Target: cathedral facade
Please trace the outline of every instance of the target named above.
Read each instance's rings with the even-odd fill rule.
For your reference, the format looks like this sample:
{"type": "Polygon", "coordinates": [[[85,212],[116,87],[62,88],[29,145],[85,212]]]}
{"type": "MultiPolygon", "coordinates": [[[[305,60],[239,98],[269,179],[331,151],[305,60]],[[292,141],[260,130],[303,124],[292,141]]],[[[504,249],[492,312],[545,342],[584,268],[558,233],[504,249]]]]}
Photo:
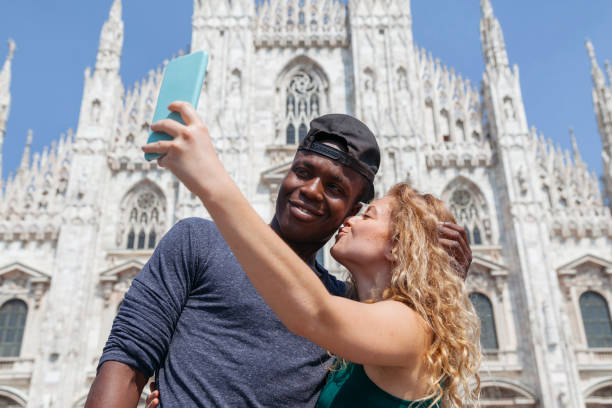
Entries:
{"type": "MultiPolygon", "coordinates": [[[[480,89],[414,44],[409,0],[269,0],[194,0],[191,49],[210,52],[209,67],[198,110],[206,123],[223,163],[261,216],[270,220],[278,187],[312,118],[330,112],[348,113],[362,119],[377,136],[383,158],[375,186],[379,196],[400,180],[443,198],[469,235],[474,258],[466,284],[482,321],[482,402],[487,407],[612,407],[612,221],[609,204],[612,197],[612,73],[609,63],[603,73],[590,42],[586,42],[592,68],[594,108],[603,144],[603,192],[596,175],[583,162],[572,134],[573,152],[560,150],[527,123],[517,66],[510,65],[502,32],[489,0],[481,0],[481,41],[485,68],[480,89]]],[[[144,160],[140,146],[146,142],[164,66],[150,71],[141,81],[125,89],[118,73],[123,40],[121,0],[115,0],[101,32],[95,68],[87,68],[78,126],[40,153],[30,154],[31,133],[18,172],[3,180],[0,192],[0,407],[82,407],[114,317],[125,293],[163,235],[181,218],[208,215],[199,201],[168,171],[144,160]]],[[[10,107],[11,48],[0,74],[0,148],[4,139],[10,107]]],[[[343,273],[325,250],[318,257],[334,273],[343,273]]]]}

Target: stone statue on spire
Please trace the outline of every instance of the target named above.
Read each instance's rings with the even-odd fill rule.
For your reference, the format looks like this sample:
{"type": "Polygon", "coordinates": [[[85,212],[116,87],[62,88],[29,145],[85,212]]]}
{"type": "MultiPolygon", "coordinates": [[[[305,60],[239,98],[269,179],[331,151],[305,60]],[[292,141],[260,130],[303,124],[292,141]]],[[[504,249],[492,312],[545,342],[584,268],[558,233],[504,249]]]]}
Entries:
{"type": "Polygon", "coordinates": [[[121,0],[114,0],[113,4],[109,13],[109,18],[104,24],[101,33],[99,46],[96,63],[96,71],[104,71],[102,72],[113,71],[118,72],[120,64],[120,60],[123,42],[123,32],[124,30],[122,18],[122,7],[121,0]]]}

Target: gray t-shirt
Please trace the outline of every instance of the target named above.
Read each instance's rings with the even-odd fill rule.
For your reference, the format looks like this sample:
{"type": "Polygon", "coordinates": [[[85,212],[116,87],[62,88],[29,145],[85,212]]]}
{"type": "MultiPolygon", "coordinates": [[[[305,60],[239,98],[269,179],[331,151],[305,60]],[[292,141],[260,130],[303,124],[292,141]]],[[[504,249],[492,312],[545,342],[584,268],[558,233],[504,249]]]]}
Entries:
{"type": "MultiPolygon", "coordinates": [[[[254,289],[214,223],[203,219],[191,218],[177,223],[162,239],[151,258],[134,280],[115,319],[99,365],[106,361],[121,361],[148,376],[156,374],[163,407],[314,407],[326,374],[325,363],[330,359],[325,350],[288,331],[254,289]]],[[[316,272],[331,293],[340,296],[344,295],[345,285],[318,265],[316,272]]]]}

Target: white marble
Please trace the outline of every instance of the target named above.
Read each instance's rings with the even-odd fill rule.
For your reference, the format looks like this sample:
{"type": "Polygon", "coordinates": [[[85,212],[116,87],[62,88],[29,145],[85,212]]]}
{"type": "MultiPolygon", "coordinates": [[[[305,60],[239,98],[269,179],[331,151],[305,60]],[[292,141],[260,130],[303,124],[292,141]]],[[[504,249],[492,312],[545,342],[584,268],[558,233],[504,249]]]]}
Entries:
{"type": "MultiPolygon", "coordinates": [[[[294,138],[299,137],[299,127],[316,115],[333,112],[349,113],[363,119],[378,136],[383,162],[376,183],[378,196],[400,180],[445,199],[472,237],[474,260],[466,285],[470,291],[482,293],[491,300],[499,349],[486,352],[481,376],[488,406],[584,407],[589,403],[612,404],[602,389],[612,385],[612,349],[588,349],[579,303],[580,295],[591,289],[612,303],[612,216],[604,201],[612,199],[612,91],[598,65],[592,44],[586,43],[592,66],[594,108],[603,142],[604,192],[600,191],[596,175],[583,163],[575,141],[572,152],[560,150],[527,124],[517,66],[510,66],[502,31],[489,0],[482,0],[481,38],[485,67],[480,90],[470,81],[413,44],[409,0],[351,0],[346,7],[332,0],[272,1],[256,9],[253,0],[214,0],[194,0],[192,51],[204,49],[212,54],[199,109],[225,165],[258,212],[267,220],[272,216],[277,188],[295,151],[295,144],[287,144],[287,127],[292,124],[294,138]]],[[[139,147],[146,139],[164,67],[153,68],[141,81],[125,89],[118,74],[123,38],[121,0],[115,0],[101,32],[95,68],[87,68],[78,128],[63,135],[48,149],[31,157],[29,143],[17,174],[8,178],[0,202],[0,303],[16,298],[25,301],[28,311],[20,357],[0,358],[0,395],[26,407],[82,407],[118,306],[131,281],[153,251],[150,247],[177,221],[188,216],[207,216],[202,206],[171,174],[143,160],[139,147]]],[[[10,107],[11,48],[0,75],[0,148],[10,107]]],[[[340,275],[343,270],[326,254],[326,266],[340,275]]],[[[609,63],[605,75],[612,77],[609,63]]]]}

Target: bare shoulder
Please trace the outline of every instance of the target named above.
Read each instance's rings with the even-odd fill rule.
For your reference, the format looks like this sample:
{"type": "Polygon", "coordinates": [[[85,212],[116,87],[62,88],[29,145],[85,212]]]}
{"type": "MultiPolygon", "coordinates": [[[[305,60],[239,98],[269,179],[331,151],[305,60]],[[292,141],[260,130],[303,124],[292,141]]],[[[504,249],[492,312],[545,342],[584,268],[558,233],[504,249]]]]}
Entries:
{"type": "Polygon", "coordinates": [[[372,304],[379,309],[377,313],[384,314],[388,316],[392,316],[391,320],[395,323],[399,333],[405,334],[404,338],[411,343],[409,349],[417,353],[424,351],[431,343],[433,336],[433,332],[430,326],[423,317],[414,309],[407,304],[397,300],[386,300],[372,304]]]}

